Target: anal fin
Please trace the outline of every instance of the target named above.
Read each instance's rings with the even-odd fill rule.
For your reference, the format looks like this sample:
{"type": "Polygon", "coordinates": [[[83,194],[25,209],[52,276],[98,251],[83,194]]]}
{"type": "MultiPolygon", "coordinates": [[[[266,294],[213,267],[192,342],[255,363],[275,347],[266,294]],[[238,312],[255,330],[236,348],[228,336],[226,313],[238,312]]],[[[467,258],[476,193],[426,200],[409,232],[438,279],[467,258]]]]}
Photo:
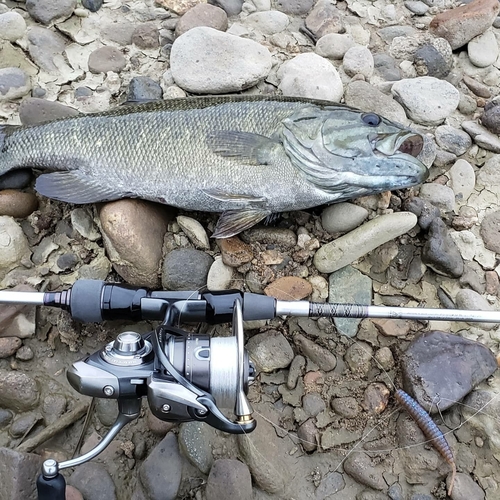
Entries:
{"type": "Polygon", "coordinates": [[[268,210],[250,209],[245,210],[230,210],[223,212],[218,221],[212,237],[217,238],[229,238],[253,226],[272,213],[268,210]]]}
{"type": "Polygon", "coordinates": [[[44,196],[65,202],[76,204],[84,204],[115,200],[127,196],[125,193],[119,193],[100,183],[99,181],[82,177],[71,171],[63,171],[43,174],[37,178],[35,186],[36,191],[44,196]]]}

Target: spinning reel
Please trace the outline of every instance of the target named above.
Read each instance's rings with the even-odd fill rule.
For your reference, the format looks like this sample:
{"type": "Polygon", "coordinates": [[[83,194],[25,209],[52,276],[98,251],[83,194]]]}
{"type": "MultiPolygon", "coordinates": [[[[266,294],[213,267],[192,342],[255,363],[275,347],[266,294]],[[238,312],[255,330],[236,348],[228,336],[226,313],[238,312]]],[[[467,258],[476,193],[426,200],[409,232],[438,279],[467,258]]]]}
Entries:
{"type": "Polygon", "coordinates": [[[159,327],[144,335],[129,331],[121,333],[101,350],[74,364],[67,370],[67,377],[73,388],[82,394],[97,398],[117,399],[119,411],[118,417],[98,446],[80,457],[59,463],[54,460],[46,460],[37,483],[40,500],[57,500],[65,498],[65,480],[58,471],[87,462],[102,452],[125,425],[140,415],[142,398],[146,396],[152,413],[161,420],[175,422],[202,421],[222,431],[238,434],[251,432],[257,427],[246,394],[256,372],[244,348],[243,321],[267,319],[288,315],[305,317],[386,318],[500,323],[500,312],[371,306],[358,304],[314,303],[303,301],[288,302],[261,295],[233,290],[214,292],[155,291],[92,280],[78,280],[69,290],[55,292],[0,291],[0,304],[40,305],[58,307],[69,312],[74,319],[81,322],[99,322],[116,319],[136,321],[143,320],[160,321],[159,327]],[[232,336],[211,338],[207,335],[195,334],[179,329],[180,323],[201,323],[213,324],[232,323],[232,336]],[[231,409],[236,417],[231,421],[220,408],[231,409]]]}

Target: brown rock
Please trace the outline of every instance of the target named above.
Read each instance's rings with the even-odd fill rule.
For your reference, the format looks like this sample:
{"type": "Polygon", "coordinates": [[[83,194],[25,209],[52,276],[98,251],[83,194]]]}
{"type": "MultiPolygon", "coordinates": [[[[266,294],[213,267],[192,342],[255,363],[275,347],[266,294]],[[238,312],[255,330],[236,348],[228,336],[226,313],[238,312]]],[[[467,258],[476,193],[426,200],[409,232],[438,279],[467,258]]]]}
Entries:
{"type": "Polygon", "coordinates": [[[238,267],[252,260],[254,258],[252,248],[235,236],[227,239],[218,239],[217,243],[221,251],[223,263],[231,267],[238,267]]]}
{"type": "Polygon", "coordinates": [[[220,8],[213,5],[201,3],[195,6],[189,10],[181,17],[176,26],[175,33],[176,38],[194,27],[203,26],[207,26],[222,31],[226,31],[228,26],[228,18],[226,12],[220,8]]]}
{"type": "Polygon", "coordinates": [[[387,406],[389,400],[390,392],[386,385],[382,383],[376,382],[369,385],[366,389],[364,395],[363,408],[367,411],[373,414],[379,415],[384,411],[387,406]]]}
{"type": "Polygon", "coordinates": [[[481,234],[486,248],[497,253],[500,253],[500,211],[497,211],[486,216],[483,220],[481,224],[481,234]]]}
{"type": "Polygon", "coordinates": [[[296,334],[294,337],[295,342],[297,343],[303,355],[307,357],[316,364],[317,364],[320,369],[326,372],[333,370],[337,363],[335,355],[325,348],[319,345],[300,334],[296,334]]]}
{"type": "Polygon", "coordinates": [[[148,23],[143,23],[137,26],[133,33],[132,37],[132,41],[138,48],[143,49],[153,49],[159,47],[159,32],[157,27],[154,22],[146,22],[148,23]]]}
{"type": "Polygon", "coordinates": [[[494,271],[486,271],[485,273],[486,285],[486,293],[490,294],[491,295],[495,295],[498,293],[499,289],[499,278],[498,274],[494,271]]]}
{"type": "Polygon", "coordinates": [[[0,215],[5,215],[17,218],[25,218],[38,208],[38,200],[34,194],[21,192],[16,190],[7,189],[7,190],[0,191],[0,215]]]}
{"type": "Polygon", "coordinates": [[[22,346],[22,342],[19,338],[15,337],[4,337],[0,339],[0,359],[6,358],[11,356],[16,353],[16,351],[22,346]]]}
{"type": "Polygon", "coordinates": [[[164,206],[136,199],[124,199],[101,206],[99,213],[104,244],[109,258],[117,272],[130,284],[154,288],[160,285],[159,271],[161,262],[163,241],[168,222],[173,218],[173,214],[164,206]]]}
{"type": "Polygon", "coordinates": [[[466,86],[477,96],[484,98],[491,98],[491,93],[487,86],[479,82],[473,78],[467,75],[463,75],[463,81],[466,86]]]}
{"type": "Polygon", "coordinates": [[[89,70],[93,73],[106,73],[110,71],[117,73],[121,72],[126,67],[126,60],[121,51],[115,47],[105,46],[94,51],[90,54],[88,62],[89,70]]]}
{"type": "Polygon", "coordinates": [[[15,499],[18,500],[36,497],[36,479],[40,472],[42,462],[42,458],[38,455],[27,453],[21,453],[4,447],[0,447],[0,462],[2,465],[0,468],[0,479],[2,498],[11,500],[15,499]]]}
{"type": "Polygon", "coordinates": [[[312,293],[312,286],[308,281],[302,278],[291,276],[287,276],[278,279],[266,287],[263,292],[267,295],[274,297],[279,300],[301,300],[308,296],[312,293]]]}
{"type": "Polygon", "coordinates": [[[492,24],[498,14],[500,8],[498,0],[473,0],[471,3],[446,11],[435,16],[430,25],[430,31],[436,36],[446,39],[450,44],[453,50],[463,46],[476,36],[485,32],[492,24]]]}
{"type": "Polygon", "coordinates": [[[297,433],[298,438],[301,440],[300,443],[305,451],[310,452],[314,451],[317,447],[317,443],[319,438],[319,433],[312,419],[308,419],[298,428],[297,433]]]}
{"type": "Polygon", "coordinates": [[[65,495],[65,499],[68,500],[84,500],[84,498],[80,491],[78,490],[74,487],[70,485],[67,485],[66,488],[65,495]]]}
{"type": "Polygon", "coordinates": [[[372,322],[380,333],[387,336],[391,336],[395,337],[404,336],[408,334],[411,329],[411,322],[407,320],[395,319],[371,319],[372,322]]]}

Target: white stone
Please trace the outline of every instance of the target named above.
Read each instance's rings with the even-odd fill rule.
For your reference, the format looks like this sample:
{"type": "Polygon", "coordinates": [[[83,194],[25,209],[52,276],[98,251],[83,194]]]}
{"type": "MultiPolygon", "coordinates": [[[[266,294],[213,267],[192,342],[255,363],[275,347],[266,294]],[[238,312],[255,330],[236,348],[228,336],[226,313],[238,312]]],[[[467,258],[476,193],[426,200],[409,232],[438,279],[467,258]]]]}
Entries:
{"type": "Polygon", "coordinates": [[[269,11],[267,12],[257,12],[250,15],[245,19],[244,23],[248,26],[265,35],[271,35],[282,32],[289,24],[289,19],[287,15],[278,11],[269,11]]]}
{"type": "Polygon", "coordinates": [[[347,202],[335,204],[329,206],[324,209],[321,215],[322,228],[331,233],[347,232],[352,230],[359,226],[368,216],[368,211],[363,207],[347,202]]]}
{"type": "Polygon", "coordinates": [[[9,41],[13,42],[23,37],[26,31],[26,23],[24,19],[20,14],[16,12],[11,11],[1,14],[0,15],[0,39],[9,41]]]}
{"type": "Polygon", "coordinates": [[[486,270],[492,270],[495,268],[496,260],[496,253],[484,247],[484,243],[481,238],[477,238],[476,241],[475,255],[474,259],[486,270]]]}
{"type": "Polygon", "coordinates": [[[233,269],[222,262],[222,258],[218,256],[213,263],[210,268],[207,278],[207,288],[212,291],[221,290],[225,290],[229,288],[233,275],[233,269]]]}
{"type": "Polygon", "coordinates": [[[431,77],[421,77],[396,81],[392,87],[392,93],[397,101],[401,103],[405,109],[409,117],[416,122],[426,125],[437,125],[443,122],[458,106],[460,99],[459,91],[451,84],[446,81],[431,77]]]}
{"type": "Polygon", "coordinates": [[[448,172],[450,179],[449,184],[455,195],[455,199],[458,205],[465,204],[467,200],[473,191],[475,186],[476,178],[474,170],[470,163],[462,159],[458,159],[448,172]]]}
{"type": "Polygon", "coordinates": [[[208,236],[205,230],[201,224],[196,220],[192,218],[185,216],[178,216],[176,219],[177,223],[184,232],[188,238],[193,244],[197,248],[206,250],[210,249],[210,244],[208,236]]]}
{"type": "Polygon", "coordinates": [[[495,36],[492,30],[487,30],[486,32],[472,39],[468,44],[467,49],[469,58],[474,65],[481,68],[489,66],[495,63],[499,54],[499,47],[495,36]]]}
{"type": "Polygon", "coordinates": [[[435,183],[428,183],[421,186],[419,196],[423,199],[427,200],[437,207],[445,212],[453,211],[455,206],[455,194],[450,187],[435,183]]]}
{"type": "Polygon", "coordinates": [[[456,244],[458,248],[463,259],[469,261],[473,260],[476,253],[476,242],[477,238],[472,232],[468,230],[462,231],[450,231],[449,234],[456,244]]]}
{"type": "Polygon", "coordinates": [[[315,51],[318,55],[335,60],[342,60],[347,51],[356,45],[351,35],[345,34],[331,33],[320,38],[317,42],[315,47],[315,51]]]}
{"type": "Polygon", "coordinates": [[[348,49],[343,58],[343,67],[346,74],[352,77],[359,73],[367,78],[372,76],[374,69],[374,59],[369,49],[361,46],[355,46],[348,49]]]}
{"type": "Polygon", "coordinates": [[[175,40],[172,47],[170,61],[172,75],[176,84],[186,91],[201,94],[213,93],[217,94],[239,91],[253,86],[266,77],[269,73],[272,66],[271,55],[267,48],[251,40],[245,39],[207,27],[197,27],[188,31],[175,40]]]}
{"type": "Polygon", "coordinates": [[[496,135],[490,132],[484,127],[476,122],[472,121],[464,121],[461,125],[464,130],[470,135],[471,135],[475,143],[479,146],[489,151],[496,153],[500,153],[500,138],[496,135]]]}
{"type": "Polygon", "coordinates": [[[278,77],[281,81],[279,85],[279,88],[285,96],[303,97],[327,100],[334,102],[339,102],[343,95],[343,86],[337,69],[326,59],[314,53],[305,53],[297,56],[283,64],[278,72],[278,77]]]}
{"type": "Polygon", "coordinates": [[[19,265],[22,259],[28,256],[30,252],[27,239],[21,228],[12,217],[6,216],[0,216],[0,279],[3,279],[8,272],[19,265]]]}
{"type": "Polygon", "coordinates": [[[405,233],[414,227],[417,223],[417,218],[414,214],[407,212],[400,212],[389,214],[378,217],[364,224],[353,231],[321,247],[316,253],[314,259],[314,264],[319,271],[323,273],[330,273],[348,265],[379,246],[405,233]]]}

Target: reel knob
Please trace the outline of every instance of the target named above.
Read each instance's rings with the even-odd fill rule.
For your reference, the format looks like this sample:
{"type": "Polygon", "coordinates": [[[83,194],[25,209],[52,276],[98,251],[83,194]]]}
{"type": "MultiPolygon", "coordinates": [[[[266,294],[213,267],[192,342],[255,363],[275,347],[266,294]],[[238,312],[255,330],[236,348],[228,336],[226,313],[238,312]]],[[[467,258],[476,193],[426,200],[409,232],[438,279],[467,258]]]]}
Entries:
{"type": "Polygon", "coordinates": [[[123,355],[134,355],[138,353],[143,349],[145,344],[143,339],[139,333],[133,332],[123,332],[118,335],[113,344],[113,349],[114,351],[123,355]]]}
{"type": "Polygon", "coordinates": [[[101,352],[101,358],[108,363],[117,366],[135,366],[147,363],[151,360],[153,355],[152,350],[152,346],[149,341],[145,341],[141,335],[135,332],[128,331],[120,333],[114,341],[106,345],[101,352]]]}

